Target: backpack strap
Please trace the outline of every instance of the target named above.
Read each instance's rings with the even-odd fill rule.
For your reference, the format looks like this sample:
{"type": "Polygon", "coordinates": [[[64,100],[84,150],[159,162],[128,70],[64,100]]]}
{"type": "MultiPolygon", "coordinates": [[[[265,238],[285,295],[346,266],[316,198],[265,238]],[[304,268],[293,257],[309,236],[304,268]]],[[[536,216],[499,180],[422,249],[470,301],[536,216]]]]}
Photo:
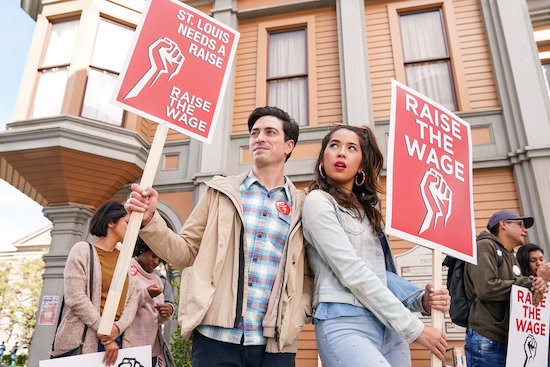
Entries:
{"type": "Polygon", "coordinates": [[[494,241],[495,240],[490,239],[490,242],[493,246],[496,252],[497,262],[497,267],[500,268],[503,262],[503,255],[502,250],[500,245],[494,241]]]}

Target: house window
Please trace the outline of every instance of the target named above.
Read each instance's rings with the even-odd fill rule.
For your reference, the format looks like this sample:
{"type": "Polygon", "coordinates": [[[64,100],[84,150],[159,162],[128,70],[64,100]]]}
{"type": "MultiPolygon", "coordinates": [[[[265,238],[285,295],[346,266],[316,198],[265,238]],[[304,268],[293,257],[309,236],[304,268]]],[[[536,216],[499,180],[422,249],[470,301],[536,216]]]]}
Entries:
{"type": "Polygon", "coordinates": [[[66,87],[68,72],[75,43],[76,35],[79,24],[79,20],[70,20],[52,24],[49,38],[47,42],[46,51],[39,70],[39,77],[33,106],[32,117],[36,118],[56,115],[60,114],[66,87]]]}
{"type": "Polygon", "coordinates": [[[453,111],[457,111],[457,103],[453,83],[450,55],[441,9],[430,10],[399,14],[399,23],[406,82],[407,85],[433,99],[453,111]]]}
{"type": "Polygon", "coordinates": [[[112,124],[120,126],[122,122],[123,112],[122,108],[114,104],[114,95],[118,76],[121,71],[131,44],[134,34],[133,29],[118,24],[104,19],[101,19],[99,24],[89,72],[81,115],[85,117],[106,122],[112,124]]]}
{"type": "Polygon", "coordinates": [[[546,82],[547,90],[550,97],[550,62],[546,62],[548,63],[542,63],[542,70],[544,78],[546,82]]]}
{"type": "Polygon", "coordinates": [[[308,71],[307,48],[307,32],[305,28],[299,29],[281,31],[269,32],[268,37],[267,74],[267,101],[268,105],[276,106],[286,111],[302,126],[308,125],[308,71]]]}

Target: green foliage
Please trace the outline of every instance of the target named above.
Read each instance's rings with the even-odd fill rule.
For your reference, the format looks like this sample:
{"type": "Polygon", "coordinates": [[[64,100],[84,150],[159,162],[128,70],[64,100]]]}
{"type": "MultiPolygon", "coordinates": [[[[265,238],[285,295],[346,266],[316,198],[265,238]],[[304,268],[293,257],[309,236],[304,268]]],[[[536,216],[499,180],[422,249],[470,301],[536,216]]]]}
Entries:
{"type": "MultiPolygon", "coordinates": [[[[191,360],[192,342],[183,338],[181,334],[181,329],[179,323],[176,330],[171,337],[171,344],[170,348],[176,367],[192,367],[191,360]]],[[[177,306],[179,306],[180,272],[175,270],[169,270],[169,278],[171,281],[172,286],[174,290],[174,297],[177,306]]],[[[173,317],[177,318],[177,312],[175,312],[173,317]]]]}
{"type": "Polygon", "coordinates": [[[44,270],[44,264],[42,259],[25,259],[23,260],[15,260],[11,262],[4,262],[0,268],[0,319],[6,320],[1,331],[7,334],[9,339],[15,340],[20,345],[29,345],[33,334],[42,285],[42,274],[44,270]]]}
{"type": "Polygon", "coordinates": [[[191,358],[192,342],[184,339],[181,335],[181,329],[179,325],[178,325],[174,334],[172,334],[172,339],[171,350],[174,360],[176,367],[192,367],[191,358]]]}
{"type": "Polygon", "coordinates": [[[28,356],[24,354],[18,354],[20,355],[16,355],[15,364],[17,366],[23,366],[26,364],[27,358],[28,356]]]}
{"type": "MultiPolygon", "coordinates": [[[[15,360],[15,367],[21,367],[26,365],[28,358],[29,357],[25,354],[17,354],[15,360]]],[[[1,363],[7,366],[11,366],[11,354],[4,354],[1,359],[1,363]]]]}

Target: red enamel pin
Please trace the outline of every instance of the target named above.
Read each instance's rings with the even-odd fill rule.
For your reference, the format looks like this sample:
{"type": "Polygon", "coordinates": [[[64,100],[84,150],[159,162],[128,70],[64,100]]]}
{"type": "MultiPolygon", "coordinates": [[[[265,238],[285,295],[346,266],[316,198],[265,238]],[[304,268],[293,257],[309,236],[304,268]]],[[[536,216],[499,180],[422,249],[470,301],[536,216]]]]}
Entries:
{"type": "Polygon", "coordinates": [[[277,210],[281,213],[285,215],[288,215],[290,212],[290,206],[285,202],[281,200],[278,200],[275,205],[277,210]]]}

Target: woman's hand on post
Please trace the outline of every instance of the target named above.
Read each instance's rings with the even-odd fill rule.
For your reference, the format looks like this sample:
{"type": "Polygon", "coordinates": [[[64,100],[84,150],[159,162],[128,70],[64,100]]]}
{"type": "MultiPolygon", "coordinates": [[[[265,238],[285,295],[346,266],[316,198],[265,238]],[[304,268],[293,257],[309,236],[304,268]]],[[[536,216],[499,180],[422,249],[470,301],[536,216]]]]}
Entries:
{"type": "Polygon", "coordinates": [[[425,310],[429,313],[431,313],[433,309],[438,310],[444,313],[449,312],[450,302],[450,296],[448,290],[444,289],[434,290],[433,285],[430,283],[426,285],[425,290],[422,301],[422,304],[425,310]]]}
{"type": "Polygon", "coordinates": [[[103,359],[103,363],[107,366],[114,365],[118,357],[118,353],[119,347],[115,339],[119,336],[120,331],[117,325],[113,324],[110,335],[98,334],[97,335],[101,343],[104,345],[106,353],[103,359]]]}
{"type": "Polygon", "coordinates": [[[118,352],[119,348],[118,344],[114,341],[110,341],[108,342],[103,344],[105,348],[105,355],[103,359],[103,362],[105,366],[111,366],[115,364],[118,357],[118,352]]]}
{"type": "Polygon", "coordinates": [[[428,349],[438,358],[442,361],[444,361],[447,345],[446,334],[440,330],[430,326],[424,326],[424,329],[417,339],[415,341],[424,347],[428,349]]]}

